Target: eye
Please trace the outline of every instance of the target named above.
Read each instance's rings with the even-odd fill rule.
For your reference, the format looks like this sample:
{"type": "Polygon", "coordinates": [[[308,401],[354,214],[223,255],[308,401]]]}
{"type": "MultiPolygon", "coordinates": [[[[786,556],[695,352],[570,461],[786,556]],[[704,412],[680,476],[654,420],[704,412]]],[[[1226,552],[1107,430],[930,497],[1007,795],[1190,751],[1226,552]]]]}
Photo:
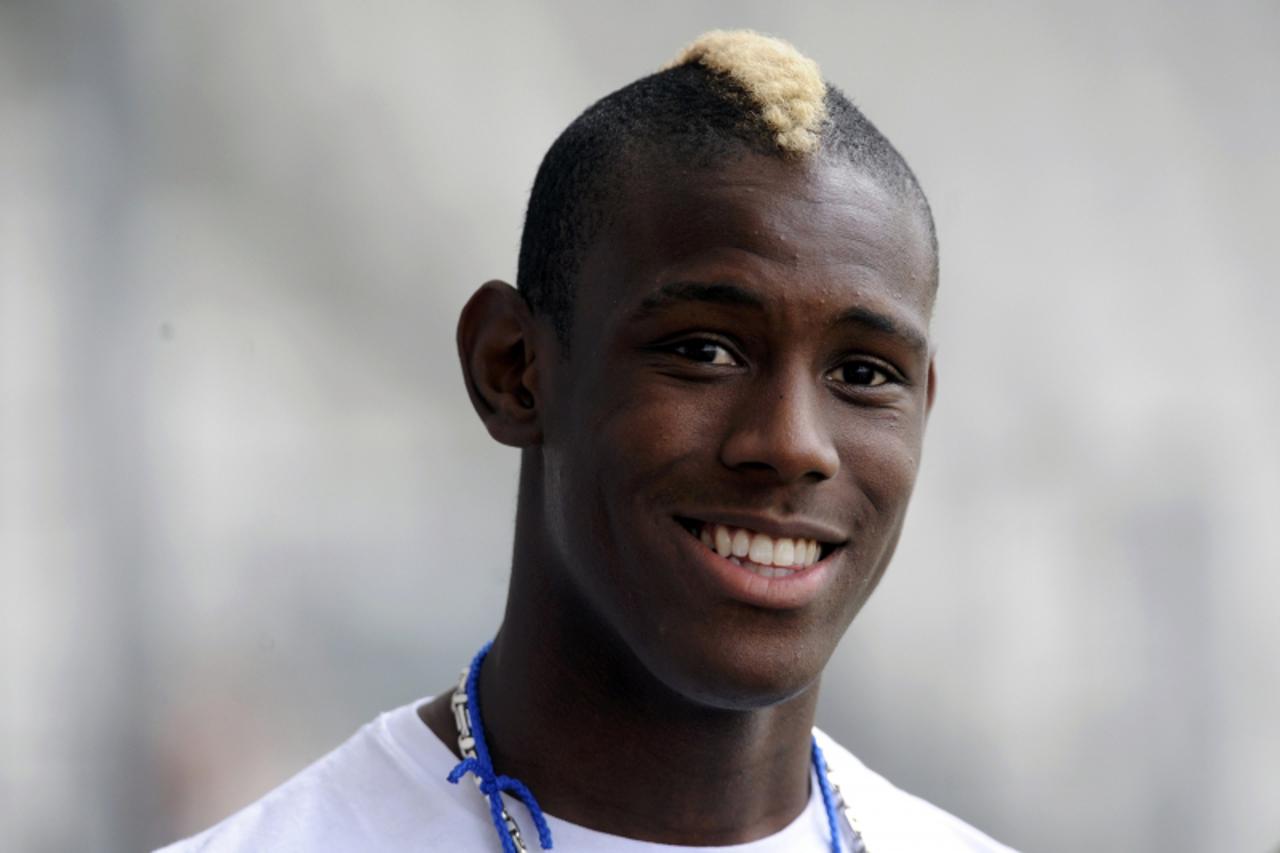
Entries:
{"type": "Polygon", "coordinates": [[[871,362],[865,361],[851,361],[840,365],[828,374],[831,379],[845,385],[859,387],[875,387],[883,385],[889,382],[891,378],[887,370],[871,362]]]}
{"type": "Polygon", "coordinates": [[[737,360],[727,348],[713,340],[707,339],[690,339],[675,343],[669,347],[670,351],[681,357],[697,363],[719,366],[730,366],[738,364],[737,360]]]}

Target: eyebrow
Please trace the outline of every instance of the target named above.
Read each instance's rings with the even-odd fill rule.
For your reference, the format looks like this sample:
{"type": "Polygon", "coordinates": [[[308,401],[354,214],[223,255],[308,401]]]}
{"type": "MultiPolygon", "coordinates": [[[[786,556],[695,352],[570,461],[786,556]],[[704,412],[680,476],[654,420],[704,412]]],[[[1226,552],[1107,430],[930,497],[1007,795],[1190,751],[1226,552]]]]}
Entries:
{"type": "MultiPolygon", "coordinates": [[[[745,288],[731,283],[679,281],[667,284],[645,297],[633,313],[631,319],[640,319],[681,303],[698,302],[745,307],[761,310],[765,307],[763,300],[745,288]]],[[[915,328],[880,312],[864,307],[856,306],[843,311],[832,325],[855,325],[900,339],[918,352],[928,351],[927,337],[915,328]]]]}
{"type": "Polygon", "coordinates": [[[862,307],[853,307],[841,313],[834,323],[838,325],[849,324],[855,325],[898,338],[906,343],[913,349],[920,352],[928,352],[928,342],[924,334],[913,326],[907,325],[885,314],[862,307]]]}
{"type": "Polygon", "coordinates": [[[706,283],[682,281],[667,284],[643,299],[633,314],[633,320],[645,317],[677,304],[688,302],[698,302],[763,309],[765,305],[760,298],[740,286],[729,283],[719,282],[706,283]]]}

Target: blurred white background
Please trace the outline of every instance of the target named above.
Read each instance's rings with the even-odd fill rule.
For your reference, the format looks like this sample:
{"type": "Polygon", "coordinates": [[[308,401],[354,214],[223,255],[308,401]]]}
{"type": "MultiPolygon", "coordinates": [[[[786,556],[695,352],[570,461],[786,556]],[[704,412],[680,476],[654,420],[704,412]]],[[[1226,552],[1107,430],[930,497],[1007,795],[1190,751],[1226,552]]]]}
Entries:
{"type": "Polygon", "coordinates": [[[793,40],[863,107],[913,164],[936,209],[943,254],[938,317],[941,387],[912,516],[897,561],[830,667],[819,722],[885,775],[1014,845],[1036,851],[1269,851],[1280,842],[1280,500],[1277,200],[1280,196],[1280,7],[1275,3],[795,3],[63,2],[0,4],[0,649],[0,848],[17,851],[137,851],[194,831],[262,794],[382,710],[443,688],[497,623],[505,590],[517,455],[490,442],[469,409],[456,366],[452,324],[466,296],[487,277],[513,278],[523,206],[538,162],[555,135],[592,100],[657,67],[705,28],[749,26],[793,40]]]}

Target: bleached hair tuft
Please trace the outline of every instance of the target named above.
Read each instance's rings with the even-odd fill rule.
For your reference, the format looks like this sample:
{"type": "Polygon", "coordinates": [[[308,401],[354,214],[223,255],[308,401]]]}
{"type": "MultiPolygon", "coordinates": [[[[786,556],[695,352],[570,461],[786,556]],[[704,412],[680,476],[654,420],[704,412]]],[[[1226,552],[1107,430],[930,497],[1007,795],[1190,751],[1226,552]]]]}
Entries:
{"type": "Polygon", "coordinates": [[[802,54],[788,42],[748,30],[726,31],[717,30],[705,33],[688,46],[666,69],[696,63],[714,72],[726,75],[745,91],[758,107],[763,121],[772,132],[776,143],[782,151],[795,154],[809,154],[817,148],[822,123],[826,117],[825,88],[817,63],[802,54]]]}

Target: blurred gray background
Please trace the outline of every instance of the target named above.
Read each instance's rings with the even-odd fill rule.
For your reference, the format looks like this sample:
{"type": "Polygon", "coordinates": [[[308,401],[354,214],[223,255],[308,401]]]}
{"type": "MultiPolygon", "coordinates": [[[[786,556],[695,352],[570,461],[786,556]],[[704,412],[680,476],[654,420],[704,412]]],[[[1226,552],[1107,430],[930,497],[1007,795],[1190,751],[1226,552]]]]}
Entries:
{"type": "Polygon", "coordinates": [[[539,159],[556,134],[593,99],[657,67],[705,28],[749,26],[793,40],[863,107],[911,161],[935,207],[943,249],[938,333],[941,385],[912,516],[896,564],[830,664],[819,722],[890,778],[1016,846],[1037,851],[1271,851],[1280,840],[1280,502],[1277,200],[1280,196],[1280,7],[1278,3],[738,3],[8,2],[0,6],[0,642],[0,847],[7,851],[135,851],[199,829],[262,794],[383,710],[442,689],[498,621],[508,566],[517,454],[490,442],[467,405],[452,345],[460,305],[486,277],[513,278],[523,206],[539,159]]]}

